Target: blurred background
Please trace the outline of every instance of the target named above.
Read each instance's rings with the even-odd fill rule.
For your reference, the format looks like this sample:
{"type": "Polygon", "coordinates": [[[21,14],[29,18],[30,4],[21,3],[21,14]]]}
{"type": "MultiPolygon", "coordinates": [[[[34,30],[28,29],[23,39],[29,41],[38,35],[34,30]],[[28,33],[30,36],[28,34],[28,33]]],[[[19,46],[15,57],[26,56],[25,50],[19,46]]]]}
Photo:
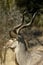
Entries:
{"type": "MultiPolygon", "coordinates": [[[[11,38],[9,37],[9,32],[15,26],[19,24],[22,22],[22,16],[23,16],[23,12],[26,12],[24,16],[24,24],[28,23],[31,19],[34,13],[38,10],[38,13],[37,16],[35,18],[33,23],[33,27],[31,28],[31,32],[33,32],[34,33],[33,30],[37,30],[42,32],[42,36],[43,36],[43,0],[0,0],[0,58],[2,58],[2,51],[3,51],[3,46],[6,44],[7,41],[11,38]]],[[[26,32],[26,34],[28,34],[27,32],[30,32],[29,28],[28,29],[24,29],[24,30],[27,30],[27,32],[25,31],[26,32]]],[[[43,40],[43,37],[42,40],[43,40]]],[[[31,35],[31,34],[30,35],[31,35]]],[[[28,35],[27,35],[28,36],[28,35]]]]}

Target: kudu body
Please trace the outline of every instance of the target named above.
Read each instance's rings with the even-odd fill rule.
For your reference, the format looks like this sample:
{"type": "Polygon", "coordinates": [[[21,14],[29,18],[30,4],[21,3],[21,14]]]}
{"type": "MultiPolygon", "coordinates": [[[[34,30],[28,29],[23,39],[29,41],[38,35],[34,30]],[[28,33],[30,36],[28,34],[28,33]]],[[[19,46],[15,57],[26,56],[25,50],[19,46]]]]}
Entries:
{"type": "MultiPolygon", "coordinates": [[[[30,52],[30,51],[27,51],[26,43],[25,43],[24,38],[22,34],[20,34],[20,30],[31,25],[32,23],[34,18],[34,19],[37,13],[37,12],[33,16],[30,22],[28,24],[24,25],[22,24],[16,27],[14,29],[9,32],[11,38],[13,38],[13,40],[12,40],[12,44],[7,47],[11,48],[11,49],[15,49],[13,50],[16,53],[16,59],[19,65],[40,65],[39,63],[41,62],[41,58],[43,57],[41,55],[40,52],[34,50],[34,51],[32,51],[30,52]],[[15,50],[15,51],[14,50],[15,50]]],[[[23,20],[24,20],[24,19],[23,20]]],[[[22,22],[23,23],[23,22],[22,22]]]]}

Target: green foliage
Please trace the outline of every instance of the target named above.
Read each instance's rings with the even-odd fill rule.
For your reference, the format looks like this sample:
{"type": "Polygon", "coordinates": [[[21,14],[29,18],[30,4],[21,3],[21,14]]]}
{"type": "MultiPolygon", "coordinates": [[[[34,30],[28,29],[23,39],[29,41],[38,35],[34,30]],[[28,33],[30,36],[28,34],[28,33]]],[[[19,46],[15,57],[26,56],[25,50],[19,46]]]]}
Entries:
{"type": "Polygon", "coordinates": [[[43,14],[38,14],[35,19],[34,21],[34,25],[36,26],[40,26],[38,27],[43,26],[43,14]]]}
{"type": "MultiPolygon", "coordinates": [[[[39,0],[0,0],[0,2],[1,4],[0,5],[3,10],[3,11],[8,12],[12,8],[13,4],[15,2],[16,5],[17,5],[17,7],[20,7],[21,11],[23,13],[24,10],[28,9],[28,12],[32,12],[33,13],[33,12],[35,9],[32,8],[36,8],[37,9],[37,6],[39,7],[39,6],[41,7],[43,7],[43,1],[41,0],[39,1],[39,0]],[[42,6],[40,6],[41,4],[42,6]]],[[[36,17],[36,20],[35,20],[36,22],[35,23],[36,25],[39,25],[39,26],[41,25],[41,26],[43,26],[43,22],[42,22],[43,20],[42,20],[43,18],[40,20],[40,16],[38,16],[36,17]]],[[[29,19],[30,20],[28,16],[27,17],[28,19],[25,18],[26,19],[25,21],[26,21],[27,24],[29,19]]],[[[30,13],[30,15],[32,14],[30,13]]],[[[30,18],[32,17],[30,16],[30,18]]],[[[43,17],[43,16],[42,17],[43,17]]]]}
{"type": "Polygon", "coordinates": [[[43,26],[43,15],[41,13],[40,18],[38,24],[39,26],[43,26]]]}
{"type": "Polygon", "coordinates": [[[1,5],[0,3],[0,5],[3,10],[6,11],[10,10],[11,6],[12,8],[13,2],[15,0],[0,0],[1,5]]]}
{"type": "Polygon", "coordinates": [[[9,9],[12,8],[13,4],[13,0],[7,0],[8,6],[9,4],[9,9]]]}

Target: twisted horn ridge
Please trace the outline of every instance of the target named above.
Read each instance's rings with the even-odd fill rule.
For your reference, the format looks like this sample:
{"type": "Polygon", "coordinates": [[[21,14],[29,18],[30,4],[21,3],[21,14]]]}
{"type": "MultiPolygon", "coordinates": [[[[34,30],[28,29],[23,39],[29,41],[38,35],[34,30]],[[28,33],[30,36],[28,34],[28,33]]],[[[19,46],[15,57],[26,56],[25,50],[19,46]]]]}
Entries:
{"type": "Polygon", "coordinates": [[[18,27],[18,32],[19,34],[20,30],[29,26],[31,26],[36,16],[38,11],[36,11],[33,15],[33,16],[30,22],[27,24],[22,25],[19,29],[18,27]]]}
{"type": "Polygon", "coordinates": [[[23,18],[21,24],[20,24],[13,28],[13,32],[17,34],[17,30],[23,25],[24,21],[24,15],[23,13],[23,18]]]}
{"type": "Polygon", "coordinates": [[[14,36],[18,33],[18,29],[23,25],[24,21],[24,12],[23,14],[23,18],[21,24],[20,24],[16,26],[10,31],[9,32],[10,37],[13,38],[14,38],[14,36]]]}
{"type": "Polygon", "coordinates": [[[22,23],[17,26],[13,28],[14,29],[9,32],[11,39],[13,36],[13,39],[15,35],[16,37],[16,34],[19,34],[21,30],[22,29],[32,25],[33,22],[36,16],[38,11],[36,11],[33,15],[32,19],[31,20],[28,24],[24,24],[23,26],[24,20],[24,13],[23,16],[22,23]]]}

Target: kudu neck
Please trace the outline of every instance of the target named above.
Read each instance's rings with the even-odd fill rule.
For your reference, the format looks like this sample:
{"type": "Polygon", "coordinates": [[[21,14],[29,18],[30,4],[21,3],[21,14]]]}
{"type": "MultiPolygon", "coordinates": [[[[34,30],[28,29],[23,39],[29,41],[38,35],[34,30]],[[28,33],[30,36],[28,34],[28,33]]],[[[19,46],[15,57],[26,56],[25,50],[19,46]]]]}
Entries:
{"type": "Polygon", "coordinates": [[[27,50],[26,43],[25,43],[23,35],[19,35],[17,40],[19,40],[17,41],[21,43],[20,44],[24,46],[25,50],[27,50]]]}

